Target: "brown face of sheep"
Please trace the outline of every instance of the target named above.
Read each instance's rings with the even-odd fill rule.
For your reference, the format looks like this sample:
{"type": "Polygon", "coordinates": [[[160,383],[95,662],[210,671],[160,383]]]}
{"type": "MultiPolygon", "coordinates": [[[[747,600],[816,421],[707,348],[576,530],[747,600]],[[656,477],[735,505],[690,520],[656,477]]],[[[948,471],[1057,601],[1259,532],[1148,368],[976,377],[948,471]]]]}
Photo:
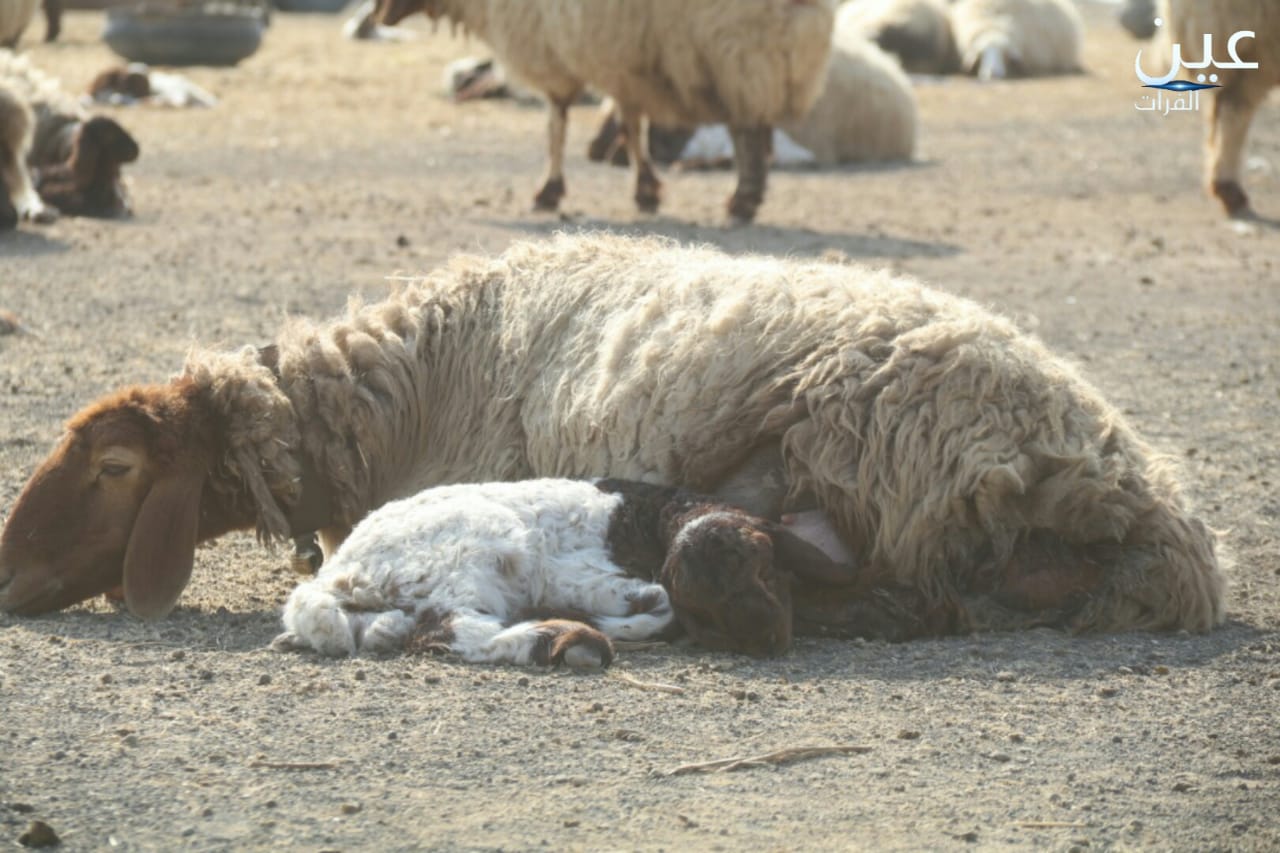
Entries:
{"type": "Polygon", "coordinates": [[[89,407],[70,422],[66,436],[34,474],[14,506],[0,536],[0,609],[25,616],[56,610],[123,585],[128,608],[146,619],[167,614],[189,578],[196,539],[204,468],[191,457],[182,426],[189,420],[189,401],[179,385],[128,389],[89,407]]]}
{"type": "Polygon", "coordinates": [[[773,543],[770,537],[738,516],[717,514],[702,517],[687,526],[677,539],[665,563],[662,576],[680,624],[696,642],[709,648],[742,652],[760,657],[784,653],[792,641],[790,578],[775,567],[773,543]]]}

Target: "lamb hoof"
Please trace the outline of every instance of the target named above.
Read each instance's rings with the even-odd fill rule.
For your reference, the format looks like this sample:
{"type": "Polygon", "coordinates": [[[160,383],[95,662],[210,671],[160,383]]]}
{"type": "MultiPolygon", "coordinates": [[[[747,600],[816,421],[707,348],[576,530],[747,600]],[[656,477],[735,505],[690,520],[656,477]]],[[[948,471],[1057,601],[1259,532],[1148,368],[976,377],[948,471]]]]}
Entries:
{"type": "Polygon", "coordinates": [[[274,652],[292,652],[302,650],[307,648],[306,644],[300,641],[298,637],[291,632],[285,632],[275,637],[269,645],[269,649],[274,652]]]}
{"type": "Polygon", "coordinates": [[[56,222],[59,217],[59,213],[57,209],[49,206],[43,206],[38,209],[28,213],[27,217],[31,222],[41,225],[47,225],[56,222]]]}
{"type": "Polygon", "coordinates": [[[553,212],[557,210],[560,202],[565,194],[565,185],[562,178],[548,180],[534,197],[534,209],[540,211],[553,212]]]}
{"type": "Polygon", "coordinates": [[[1250,206],[1249,199],[1242,187],[1237,181],[1232,180],[1214,181],[1211,188],[1211,192],[1222,204],[1228,216],[1234,219],[1254,219],[1256,215],[1250,206]]]}
{"type": "Polygon", "coordinates": [[[541,665],[554,666],[565,664],[576,669],[600,669],[606,667],[612,662],[614,655],[612,643],[603,633],[583,623],[566,620],[549,620],[539,625],[540,640],[532,656],[534,662],[541,665]]]}

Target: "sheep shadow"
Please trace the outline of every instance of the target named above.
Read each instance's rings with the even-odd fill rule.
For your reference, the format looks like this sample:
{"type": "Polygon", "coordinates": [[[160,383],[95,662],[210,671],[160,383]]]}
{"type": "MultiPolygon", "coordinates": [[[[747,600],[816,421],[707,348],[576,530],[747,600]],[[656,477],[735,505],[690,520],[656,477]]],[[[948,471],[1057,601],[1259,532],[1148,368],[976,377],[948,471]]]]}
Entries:
{"type": "Polygon", "coordinates": [[[8,256],[23,257],[38,257],[58,254],[68,251],[70,247],[66,242],[45,235],[41,232],[20,228],[0,235],[0,257],[8,256]]]}
{"type": "Polygon", "coordinates": [[[529,219],[501,222],[491,220],[485,224],[500,228],[515,229],[531,234],[548,237],[556,233],[606,232],[629,237],[656,236],[669,238],[681,243],[710,244],[731,255],[756,254],[769,251],[769,247],[778,247],[780,252],[792,257],[842,255],[852,258],[903,259],[919,257],[945,258],[957,255],[963,250],[955,244],[919,240],[887,234],[853,234],[802,227],[779,226],[759,223],[747,226],[710,225],[660,216],[641,222],[620,222],[585,216],[567,216],[556,219],[529,219]]]}
{"type": "Polygon", "coordinates": [[[133,617],[123,609],[95,602],[56,613],[29,617],[0,614],[0,629],[21,627],[31,634],[44,637],[51,643],[78,642],[102,642],[137,648],[153,648],[163,651],[247,653],[264,649],[281,630],[279,610],[274,607],[258,611],[233,611],[220,607],[212,611],[179,606],[163,620],[149,623],[133,617]]]}

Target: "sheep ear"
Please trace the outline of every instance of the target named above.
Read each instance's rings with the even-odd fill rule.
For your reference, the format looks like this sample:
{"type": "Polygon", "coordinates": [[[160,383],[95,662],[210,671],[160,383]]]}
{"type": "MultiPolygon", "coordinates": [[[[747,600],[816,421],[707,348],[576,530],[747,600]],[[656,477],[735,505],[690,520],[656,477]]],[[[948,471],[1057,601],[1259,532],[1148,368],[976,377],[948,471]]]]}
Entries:
{"type": "Polygon", "coordinates": [[[853,563],[846,564],[838,563],[819,547],[797,535],[782,524],[768,524],[767,531],[773,543],[775,565],[804,580],[836,586],[848,586],[856,584],[859,579],[858,566],[853,563]]]}
{"type": "Polygon", "coordinates": [[[193,566],[203,479],[202,472],[171,472],[155,482],[144,499],[136,518],[126,551],[124,562],[124,597],[130,612],[143,619],[159,619],[170,612],[190,578],[193,566]]]}

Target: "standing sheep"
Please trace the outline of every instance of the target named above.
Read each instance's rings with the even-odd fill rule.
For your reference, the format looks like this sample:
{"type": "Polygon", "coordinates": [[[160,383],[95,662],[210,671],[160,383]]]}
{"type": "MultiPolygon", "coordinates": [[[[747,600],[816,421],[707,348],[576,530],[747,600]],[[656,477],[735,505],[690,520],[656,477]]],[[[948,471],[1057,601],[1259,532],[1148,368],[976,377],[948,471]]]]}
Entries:
{"type": "Polygon", "coordinates": [[[1068,0],[960,0],[952,8],[952,23],[964,71],[984,80],[1075,73],[1082,70],[1081,56],[1084,28],[1079,14],[1068,0]]]}
{"type": "Polygon", "coordinates": [[[1273,88],[1280,84],[1280,3],[1266,0],[1164,0],[1162,10],[1165,25],[1162,29],[1170,41],[1180,45],[1181,59],[1198,63],[1211,58],[1204,56],[1205,34],[1212,34],[1216,60],[1227,63],[1227,44],[1236,32],[1246,31],[1252,34],[1235,42],[1235,60],[1258,64],[1256,68],[1236,68],[1217,66],[1212,69],[1221,88],[1213,90],[1212,107],[1207,119],[1205,178],[1208,192],[1218,199],[1229,216],[1246,218],[1254,215],[1242,183],[1244,151],[1253,116],[1273,88]]]}
{"type": "Polygon", "coordinates": [[[613,3],[596,0],[382,0],[382,22],[390,25],[419,10],[434,20],[444,17],[488,43],[506,70],[546,96],[549,108],[549,171],[534,201],[538,209],[555,211],[565,193],[563,159],[569,107],[588,84],[611,96],[618,104],[636,177],[635,201],[640,210],[654,212],[660,204],[660,183],[649,160],[641,130],[644,119],[677,127],[716,122],[730,125],[739,181],[727,209],[738,221],[752,221],[765,192],[769,142],[772,126],[801,117],[818,96],[830,47],[835,0],[627,0],[613,3]]]}
{"type": "Polygon", "coordinates": [[[274,542],[318,529],[329,555],[368,511],[432,485],[551,476],[609,476],[687,487],[771,520],[786,514],[791,530],[836,556],[843,548],[866,573],[919,594],[924,607],[951,606],[991,583],[1027,545],[1045,537],[1066,556],[1048,578],[1093,573],[1099,547],[1114,548],[1091,583],[1052,585],[1084,590],[1063,622],[1077,630],[1210,629],[1223,619],[1223,585],[1212,532],[1188,511],[1173,471],[1075,370],[1002,317],[884,270],[762,257],[740,257],[653,240],[583,234],[517,244],[496,258],[463,256],[389,297],[326,325],[292,322],[270,348],[192,355],[183,374],[167,384],[128,387],[84,408],[18,497],[0,539],[0,609],[25,615],[58,609],[120,585],[132,612],[151,619],[168,613],[190,577],[196,543],[245,527],[274,542]]]}
{"type": "Polygon", "coordinates": [[[516,482],[441,486],[383,506],[364,519],[316,577],[295,588],[284,608],[285,632],[272,645],[282,649],[313,649],[327,655],[394,652],[409,643],[445,646],[471,662],[606,666],[614,655],[610,639],[643,640],[666,634],[677,623],[702,645],[764,656],[784,653],[791,643],[791,573],[830,583],[844,577],[826,556],[784,528],[709,499],[672,488],[618,480],[585,481],[542,479],[516,482]]]}
{"type": "MultiPolygon", "coordinates": [[[[32,19],[36,10],[41,4],[40,0],[3,0],[0,4],[0,47],[15,48],[32,19]]],[[[60,33],[61,25],[62,0],[45,0],[44,7],[46,22],[45,41],[54,41],[60,33]]]]}
{"type": "Polygon", "coordinates": [[[4,192],[0,199],[0,231],[15,228],[19,221],[26,220],[47,223],[56,219],[56,210],[45,205],[33,185],[27,163],[35,130],[35,119],[24,97],[7,86],[0,79],[0,181],[4,192]]]}

